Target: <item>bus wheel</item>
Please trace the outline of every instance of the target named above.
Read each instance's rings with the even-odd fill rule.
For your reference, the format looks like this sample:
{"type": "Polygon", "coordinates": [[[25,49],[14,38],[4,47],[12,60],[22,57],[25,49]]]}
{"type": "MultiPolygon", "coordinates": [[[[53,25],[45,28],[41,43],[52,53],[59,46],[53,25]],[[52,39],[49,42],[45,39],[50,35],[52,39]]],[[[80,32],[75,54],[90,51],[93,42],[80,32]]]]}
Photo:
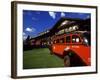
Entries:
{"type": "Polygon", "coordinates": [[[71,65],[70,56],[66,55],[65,57],[64,55],[64,66],[66,67],[70,67],[71,65]]]}

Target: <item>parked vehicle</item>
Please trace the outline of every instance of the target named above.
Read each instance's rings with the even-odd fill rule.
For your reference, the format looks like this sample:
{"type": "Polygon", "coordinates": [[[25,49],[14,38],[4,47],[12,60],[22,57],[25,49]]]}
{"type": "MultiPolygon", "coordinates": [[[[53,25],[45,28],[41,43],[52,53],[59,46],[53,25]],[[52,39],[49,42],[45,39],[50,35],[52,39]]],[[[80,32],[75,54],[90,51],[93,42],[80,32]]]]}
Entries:
{"type": "Polygon", "coordinates": [[[74,31],[76,32],[72,32],[60,35],[56,35],[52,40],[52,45],[51,43],[49,50],[50,48],[51,54],[59,55],[58,56],[62,58],[63,58],[64,62],[64,65],[68,67],[71,66],[90,66],[91,64],[91,46],[90,48],[91,44],[91,40],[90,42],[91,39],[90,32],[84,31],[74,31]]]}

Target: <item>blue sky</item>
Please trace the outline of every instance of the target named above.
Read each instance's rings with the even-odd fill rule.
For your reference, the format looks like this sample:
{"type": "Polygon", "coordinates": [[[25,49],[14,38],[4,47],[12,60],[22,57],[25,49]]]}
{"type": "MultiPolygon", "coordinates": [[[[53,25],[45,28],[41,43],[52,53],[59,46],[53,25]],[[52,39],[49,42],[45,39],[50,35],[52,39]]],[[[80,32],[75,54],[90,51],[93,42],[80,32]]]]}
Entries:
{"type": "Polygon", "coordinates": [[[55,24],[61,17],[70,18],[76,18],[85,19],[90,18],[90,14],[88,13],[81,13],[67,12],[58,12],[44,11],[37,11],[27,10],[23,10],[23,39],[26,39],[29,34],[31,37],[34,37],[38,35],[39,33],[44,31],[48,29],[51,29],[55,24]]]}

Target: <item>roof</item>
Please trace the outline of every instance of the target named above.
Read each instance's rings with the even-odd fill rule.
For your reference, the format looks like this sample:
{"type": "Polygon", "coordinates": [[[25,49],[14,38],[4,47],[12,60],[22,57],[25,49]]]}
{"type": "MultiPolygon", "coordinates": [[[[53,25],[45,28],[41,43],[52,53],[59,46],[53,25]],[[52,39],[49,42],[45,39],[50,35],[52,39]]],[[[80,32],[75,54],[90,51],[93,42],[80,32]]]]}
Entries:
{"type": "Polygon", "coordinates": [[[81,34],[88,33],[89,34],[91,32],[87,31],[76,31],[72,32],[67,33],[69,32],[65,33],[67,34],[81,34]]]}
{"type": "Polygon", "coordinates": [[[67,26],[67,27],[69,26],[70,28],[71,25],[80,24],[82,22],[83,23],[82,26],[85,22],[86,23],[90,24],[90,17],[89,19],[85,19],[73,18],[67,18],[63,17],[59,19],[54,26],[50,29],[49,28],[49,32],[45,33],[46,34],[36,36],[36,37],[30,39],[42,38],[44,35],[44,37],[50,35],[54,35],[54,33],[58,31],[58,27],[65,21],[67,20],[70,21],[74,21],[74,23],[68,24],[66,24],[66,25],[66,26],[65,26],[61,26],[60,29],[65,28],[67,26]]]}
{"type": "MultiPolygon", "coordinates": [[[[69,24],[65,24],[68,26],[76,24],[82,22],[86,21],[90,21],[90,17],[89,19],[85,19],[73,18],[67,18],[63,17],[59,19],[56,24],[52,27],[51,32],[52,32],[57,29],[58,29],[58,28],[62,23],[63,22],[66,20],[70,21],[74,21],[74,23],[69,24]]],[[[63,28],[65,26],[61,27],[63,26],[60,27],[63,28]]]]}

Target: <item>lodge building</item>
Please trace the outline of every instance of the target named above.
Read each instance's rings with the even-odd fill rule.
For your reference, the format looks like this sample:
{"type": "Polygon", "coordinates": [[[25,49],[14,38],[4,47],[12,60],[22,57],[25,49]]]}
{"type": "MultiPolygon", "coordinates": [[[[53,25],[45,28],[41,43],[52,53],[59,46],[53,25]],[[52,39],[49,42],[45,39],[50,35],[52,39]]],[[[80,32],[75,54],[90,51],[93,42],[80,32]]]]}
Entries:
{"type": "Polygon", "coordinates": [[[58,20],[56,24],[50,29],[43,32],[39,33],[39,35],[35,37],[30,39],[31,46],[32,44],[34,48],[34,46],[42,47],[50,45],[53,43],[52,40],[54,38],[59,35],[66,34],[64,33],[69,33],[75,31],[92,31],[90,30],[91,28],[91,24],[90,26],[91,22],[90,20],[92,20],[90,18],[86,19],[82,20],[84,19],[79,19],[65,18],[60,18],[62,19],[58,20]]]}

